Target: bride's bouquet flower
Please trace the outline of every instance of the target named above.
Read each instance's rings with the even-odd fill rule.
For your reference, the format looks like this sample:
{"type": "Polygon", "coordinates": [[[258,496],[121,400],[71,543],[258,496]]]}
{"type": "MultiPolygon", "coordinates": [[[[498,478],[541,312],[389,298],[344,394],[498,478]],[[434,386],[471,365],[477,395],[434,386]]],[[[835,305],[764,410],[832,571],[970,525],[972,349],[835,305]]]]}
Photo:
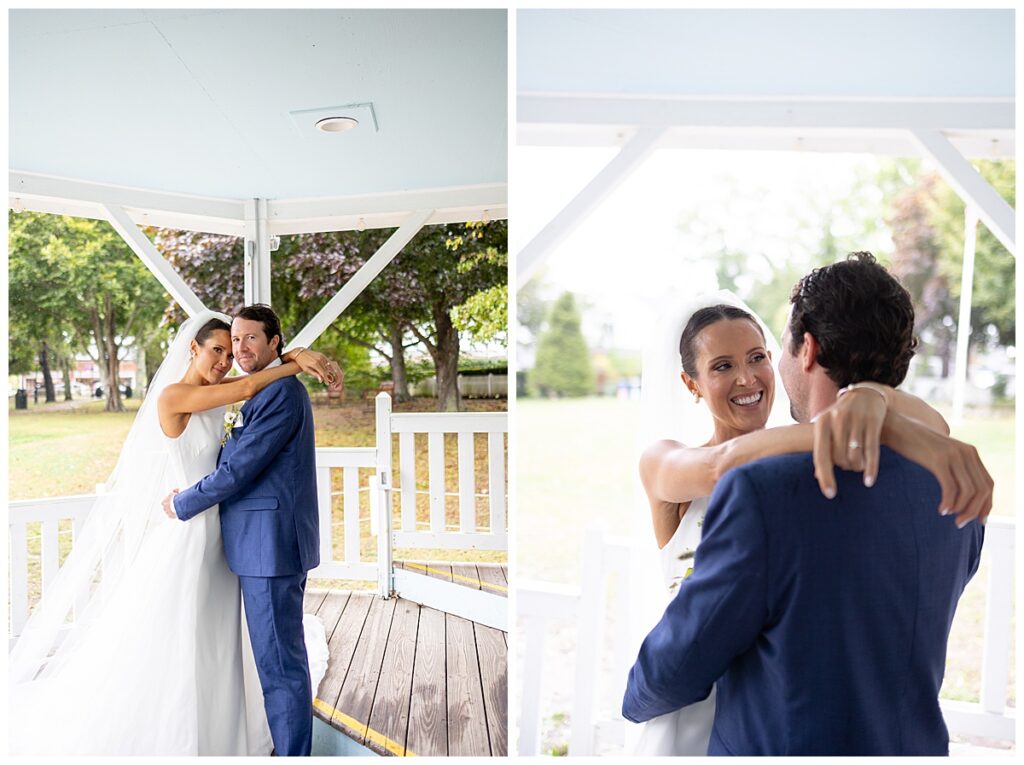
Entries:
{"type": "Polygon", "coordinates": [[[224,416],[224,424],[223,426],[224,432],[220,443],[223,448],[232,433],[234,428],[243,426],[243,417],[240,409],[228,408],[224,416]]]}

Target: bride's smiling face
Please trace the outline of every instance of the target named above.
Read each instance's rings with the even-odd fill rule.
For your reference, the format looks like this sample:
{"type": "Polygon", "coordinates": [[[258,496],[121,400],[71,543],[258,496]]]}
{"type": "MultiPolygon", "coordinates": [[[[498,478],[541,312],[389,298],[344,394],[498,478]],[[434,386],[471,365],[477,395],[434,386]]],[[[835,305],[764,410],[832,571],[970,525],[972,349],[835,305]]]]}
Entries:
{"type": "Polygon", "coordinates": [[[230,333],[226,330],[219,329],[212,332],[201,345],[193,341],[192,350],[195,354],[192,362],[194,367],[209,384],[216,384],[220,382],[232,367],[233,359],[230,333]]]}
{"type": "Polygon", "coordinates": [[[716,421],[716,436],[731,437],[764,428],[773,404],[775,379],[770,354],[766,349],[764,339],[755,324],[745,319],[722,319],[702,329],[694,341],[697,377],[682,373],[683,380],[692,393],[698,393],[709,408],[716,421]]]}

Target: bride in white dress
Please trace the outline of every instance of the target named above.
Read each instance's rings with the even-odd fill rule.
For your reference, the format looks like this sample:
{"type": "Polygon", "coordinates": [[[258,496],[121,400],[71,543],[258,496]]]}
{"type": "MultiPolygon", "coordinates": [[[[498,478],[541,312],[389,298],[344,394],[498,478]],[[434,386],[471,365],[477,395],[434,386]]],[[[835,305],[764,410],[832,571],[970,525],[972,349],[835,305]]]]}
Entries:
{"type": "MultiPolygon", "coordinates": [[[[645,355],[642,391],[643,438],[648,445],[640,460],[640,476],[651,511],[656,542],[659,547],[664,589],[672,598],[693,570],[705,511],[718,478],[729,469],[768,456],[814,449],[814,425],[794,423],[789,414],[788,398],[771,362],[780,358],[780,348],[763,322],[731,292],[721,291],[691,300],[665,319],[645,355]]],[[[634,753],[642,755],[705,755],[714,719],[715,690],[704,700],[645,723],[634,753]]],[[[909,417],[934,430],[949,432],[940,415],[914,396],[874,383],[861,383],[850,391],[874,389],[870,392],[844,396],[833,406],[833,413],[842,411],[853,432],[864,433],[869,426],[879,428],[887,410],[909,417]]],[[[818,476],[824,492],[834,479],[830,476],[818,476]]],[[[862,443],[879,443],[879,433],[871,440],[862,437],[862,443]]],[[[897,450],[915,460],[902,444],[897,450]]],[[[666,604],[663,599],[657,611],[658,617],[666,604]]]]}
{"type": "MultiPolygon", "coordinates": [[[[28,621],[9,657],[10,706],[10,754],[267,755],[272,747],[258,677],[245,626],[238,579],[226,566],[217,507],[183,524],[164,516],[159,501],[175,487],[191,485],[215,469],[224,431],[225,404],[249,398],[275,379],[304,371],[326,380],[329,361],[316,352],[291,352],[286,364],[242,378],[223,381],[231,365],[230,317],[207,311],[184,323],[151,384],[108,483],[75,537],[72,551],[28,621]],[[186,394],[191,411],[172,413],[157,404],[169,385],[186,394]]],[[[314,694],[327,666],[327,645],[322,623],[307,615],[304,626],[314,694]]]]}

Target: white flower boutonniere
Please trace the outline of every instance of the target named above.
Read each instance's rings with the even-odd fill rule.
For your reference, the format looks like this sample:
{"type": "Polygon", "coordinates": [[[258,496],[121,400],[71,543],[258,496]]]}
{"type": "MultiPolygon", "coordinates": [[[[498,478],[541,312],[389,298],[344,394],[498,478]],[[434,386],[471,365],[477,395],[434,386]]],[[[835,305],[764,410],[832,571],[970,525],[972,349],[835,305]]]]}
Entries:
{"type": "Polygon", "coordinates": [[[237,409],[230,408],[225,412],[224,419],[224,426],[223,424],[224,434],[221,440],[221,446],[223,447],[232,433],[234,428],[243,426],[243,419],[241,411],[237,409]]]}

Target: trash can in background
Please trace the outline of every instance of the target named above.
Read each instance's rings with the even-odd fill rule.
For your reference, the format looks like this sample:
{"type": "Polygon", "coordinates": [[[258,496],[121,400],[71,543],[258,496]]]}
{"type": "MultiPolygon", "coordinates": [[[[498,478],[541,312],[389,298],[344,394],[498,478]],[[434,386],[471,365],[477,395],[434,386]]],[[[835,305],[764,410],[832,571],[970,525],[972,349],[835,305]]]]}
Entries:
{"type": "Polygon", "coordinates": [[[20,388],[16,391],[15,398],[15,409],[27,409],[27,390],[20,388]]]}

